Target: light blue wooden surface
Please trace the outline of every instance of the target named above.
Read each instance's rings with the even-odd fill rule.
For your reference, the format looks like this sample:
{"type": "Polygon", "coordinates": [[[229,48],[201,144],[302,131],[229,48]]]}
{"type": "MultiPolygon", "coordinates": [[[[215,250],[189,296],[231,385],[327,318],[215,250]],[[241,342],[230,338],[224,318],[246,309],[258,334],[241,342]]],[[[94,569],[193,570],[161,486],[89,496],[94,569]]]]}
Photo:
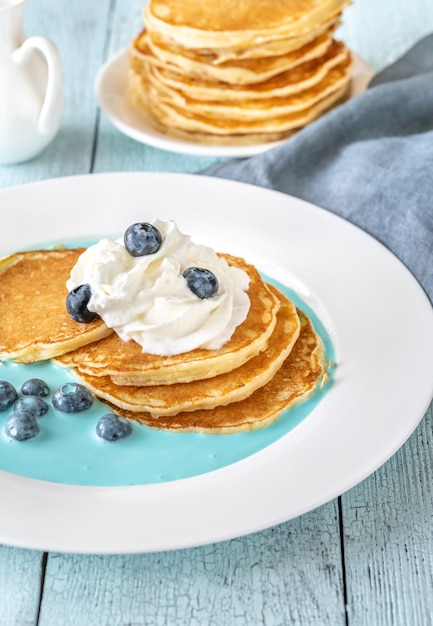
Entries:
{"type": "MultiPolygon", "coordinates": [[[[342,496],[312,512],[277,527],[246,537],[206,547],[159,554],[127,556],[88,556],[38,552],[4,546],[0,548],[0,626],[47,626],[200,625],[231,626],[280,625],[421,626],[433,624],[433,470],[432,415],[431,406],[420,426],[398,453],[374,474],[342,496]]],[[[93,80],[102,62],[126,44],[141,28],[141,0],[58,1],[52,0],[29,0],[25,21],[27,35],[42,34],[54,39],[60,50],[64,66],[65,111],[61,131],[49,148],[34,161],[20,165],[0,168],[0,188],[48,178],[93,172],[132,170],[195,172],[210,163],[211,159],[173,154],[144,146],[120,134],[98,112],[93,94],[93,80]]],[[[423,35],[433,32],[433,6],[431,0],[359,0],[347,9],[340,36],[377,71],[396,59],[423,35]]]]}

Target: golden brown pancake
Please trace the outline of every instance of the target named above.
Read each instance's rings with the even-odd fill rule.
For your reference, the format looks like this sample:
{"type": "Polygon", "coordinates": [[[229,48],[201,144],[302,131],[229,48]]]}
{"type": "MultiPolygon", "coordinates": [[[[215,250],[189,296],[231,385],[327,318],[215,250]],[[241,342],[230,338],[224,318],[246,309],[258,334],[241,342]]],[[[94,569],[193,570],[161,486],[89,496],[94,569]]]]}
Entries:
{"type": "Polygon", "coordinates": [[[342,63],[330,70],[322,81],[306,90],[284,96],[232,102],[195,100],[172,88],[157,83],[153,86],[156,90],[156,97],[160,105],[175,106],[177,110],[187,112],[191,115],[203,116],[220,120],[242,121],[251,121],[259,123],[263,120],[279,119],[293,114],[302,113],[316,105],[332,94],[342,85],[347,85],[348,69],[351,63],[348,57],[342,63]]]}
{"type": "Polygon", "coordinates": [[[148,105],[159,122],[170,132],[172,128],[195,133],[207,134],[213,136],[248,135],[252,134],[258,137],[262,134],[266,136],[271,135],[281,137],[310,123],[332,107],[346,98],[348,93],[350,79],[346,68],[333,74],[333,83],[328,84],[327,95],[310,106],[296,112],[267,119],[256,119],[244,120],[228,117],[219,117],[215,114],[211,116],[204,114],[199,114],[189,110],[187,105],[181,106],[161,100],[157,91],[151,86],[136,83],[136,100],[144,106],[148,105]]]}
{"type": "Polygon", "coordinates": [[[236,85],[255,84],[268,79],[280,73],[294,68],[306,62],[319,58],[325,54],[332,42],[333,31],[329,30],[298,50],[282,55],[231,61],[215,65],[203,61],[194,54],[185,52],[181,54],[171,51],[167,46],[158,45],[146,34],[142,35],[138,45],[130,50],[133,69],[139,72],[143,71],[142,63],[146,62],[167,69],[177,69],[187,76],[207,80],[217,80],[236,85]]]}
{"type": "Polygon", "coordinates": [[[0,357],[22,363],[28,363],[50,358],[107,336],[113,332],[99,319],[87,324],[81,324],[72,320],[66,310],[66,302],[67,290],[65,284],[72,267],[84,249],[64,249],[60,250],[41,250],[16,253],[0,261],[0,357]]]}
{"type": "Polygon", "coordinates": [[[280,300],[281,305],[277,314],[277,322],[266,349],[236,369],[221,375],[188,383],[145,387],[121,386],[114,384],[109,376],[101,377],[91,376],[75,371],[76,377],[99,398],[109,401],[118,407],[135,412],[148,412],[155,416],[174,415],[182,411],[194,411],[200,409],[208,409],[243,400],[270,380],[288,356],[299,335],[300,323],[296,308],[286,297],[273,287],[269,287],[280,300]]]}
{"type": "Polygon", "coordinates": [[[273,40],[286,37],[296,37],[312,30],[314,26],[341,11],[348,4],[347,0],[245,0],[241,2],[205,0],[198,2],[194,0],[152,0],[144,7],[144,19],[149,29],[160,32],[164,38],[190,48],[206,48],[249,47],[259,42],[273,40]]]}
{"type": "Polygon", "coordinates": [[[325,367],[322,341],[315,331],[310,321],[306,315],[298,311],[301,322],[300,335],[288,357],[271,381],[244,400],[207,410],[199,410],[191,412],[183,412],[173,416],[154,417],[148,413],[139,413],[120,409],[107,402],[115,412],[129,419],[135,420],[154,428],[179,432],[184,431],[223,434],[252,430],[266,426],[276,420],[284,410],[294,406],[309,397],[322,383],[325,373],[325,367]]]}
{"type": "Polygon", "coordinates": [[[349,60],[350,55],[347,49],[341,42],[334,40],[323,57],[302,64],[285,72],[280,73],[264,81],[250,85],[229,85],[223,82],[192,78],[170,69],[166,69],[152,65],[147,68],[146,78],[152,83],[163,85],[173,90],[182,96],[205,102],[220,101],[225,103],[240,102],[247,102],[253,100],[287,97],[313,87],[323,80],[331,69],[349,60]]]}
{"type": "Polygon", "coordinates": [[[304,33],[298,37],[288,37],[256,42],[253,46],[247,47],[244,46],[240,47],[193,49],[181,46],[170,40],[166,41],[158,32],[152,31],[152,38],[157,45],[158,42],[168,44],[172,52],[183,54],[188,50],[193,50],[195,57],[205,63],[216,65],[229,61],[271,57],[280,56],[299,49],[308,43],[312,41],[329,29],[337,29],[341,24],[341,12],[337,12],[335,15],[331,15],[328,19],[317,24],[309,31],[304,33]]]}
{"type": "Polygon", "coordinates": [[[93,376],[110,376],[117,385],[143,386],[189,382],[193,380],[210,378],[238,367],[266,348],[269,338],[275,327],[279,300],[265,284],[257,270],[242,259],[228,255],[222,255],[229,263],[245,271],[250,276],[249,294],[251,305],[246,320],[236,329],[231,339],[218,350],[197,349],[186,353],[170,356],[161,356],[144,353],[139,345],[133,341],[125,343],[115,333],[99,342],[85,346],[55,359],[56,364],[66,367],[77,367],[80,372],[93,376]]]}

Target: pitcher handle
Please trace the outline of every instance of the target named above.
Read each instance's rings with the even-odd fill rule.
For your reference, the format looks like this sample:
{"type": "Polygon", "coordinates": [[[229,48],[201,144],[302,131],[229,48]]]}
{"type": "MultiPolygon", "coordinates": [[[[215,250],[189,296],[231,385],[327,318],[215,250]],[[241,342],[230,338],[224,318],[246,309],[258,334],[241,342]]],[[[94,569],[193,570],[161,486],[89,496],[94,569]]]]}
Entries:
{"type": "Polygon", "coordinates": [[[54,43],[42,36],[34,36],[26,39],[22,45],[12,55],[13,60],[19,65],[25,63],[29,58],[34,49],[39,50],[46,60],[48,68],[48,76],[46,92],[44,100],[38,120],[38,129],[41,134],[49,134],[53,131],[57,121],[57,117],[55,113],[58,95],[61,88],[61,84],[62,64],[60,55],[54,43]]]}

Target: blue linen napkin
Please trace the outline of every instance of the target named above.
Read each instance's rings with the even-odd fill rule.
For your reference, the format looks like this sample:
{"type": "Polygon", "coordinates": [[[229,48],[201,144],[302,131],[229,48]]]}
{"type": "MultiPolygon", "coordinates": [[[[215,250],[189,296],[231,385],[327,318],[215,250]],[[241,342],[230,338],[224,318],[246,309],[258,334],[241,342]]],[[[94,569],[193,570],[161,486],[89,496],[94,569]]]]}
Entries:
{"type": "Polygon", "coordinates": [[[339,215],[362,228],[384,244],[410,269],[433,303],[433,34],[422,40],[398,61],[377,75],[371,82],[367,91],[336,108],[283,143],[258,156],[242,160],[216,163],[200,173],[251,183],[287,193],[315,204],[339,215]]]}

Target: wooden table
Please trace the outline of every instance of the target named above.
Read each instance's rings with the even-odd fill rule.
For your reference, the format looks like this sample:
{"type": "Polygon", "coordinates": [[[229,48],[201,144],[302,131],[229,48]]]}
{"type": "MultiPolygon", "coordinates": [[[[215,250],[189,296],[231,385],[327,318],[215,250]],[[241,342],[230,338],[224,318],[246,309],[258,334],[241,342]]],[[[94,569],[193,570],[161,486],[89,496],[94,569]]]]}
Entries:
{"type": "MultiPolygon", "coordinates": [[[[239,626],[299,624],[303,625],[426,626],[433,623],[433,461],[432,412],[431,406],[417,430],[391,460],[349,492],[314,511],[279,526],[250,536],[208,546],[156,554],[108,556],[91,556],[43,552],[0,546],[0,626],[38,626],[192,625],[239,626]]],[[[110,0],[62,2],[51,0],[30,0],[25,16],[26,34],[44,34],[56,42],[63,58],[65,110],[60,134],[44,153],[30,163],[0,168],[0,187],[4,188],[42,179],[84,173],[131,170],[194,172],[212,162],[209,158],[183,156],[141,145],[119,133],[99,112],[93,93],[93,81],[102,62],[127,44],[142,26],[142,0],[110,0]]],[[[357,2],[346,11],[341,37],[377,71],[393,61],[423,35],[433,31],[433,11],[431,0],[365,0],[357,2]]],[[[3,219],[14,219],[3,212],[3,219]]]]}

